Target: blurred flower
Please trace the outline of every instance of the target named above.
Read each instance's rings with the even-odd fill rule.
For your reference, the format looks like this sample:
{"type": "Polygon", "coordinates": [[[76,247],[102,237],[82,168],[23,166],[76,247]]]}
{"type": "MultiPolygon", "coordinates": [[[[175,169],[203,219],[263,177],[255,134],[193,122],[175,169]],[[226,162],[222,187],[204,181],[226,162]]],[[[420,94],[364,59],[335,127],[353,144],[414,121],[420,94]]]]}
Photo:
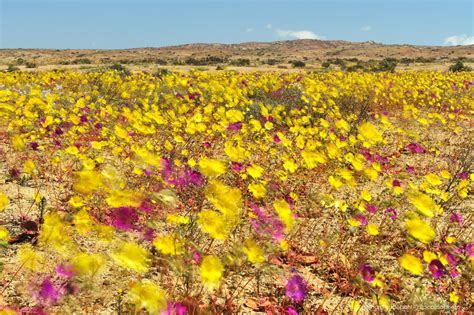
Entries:
{"type": "Polygon", "coordinates": [[[306,282],[300,275],[296,274],[289,278],[288,280],[285,288],[287,297],[297,302],[300,302],[304,300],[308,292],[308,287],[306,282]]]}

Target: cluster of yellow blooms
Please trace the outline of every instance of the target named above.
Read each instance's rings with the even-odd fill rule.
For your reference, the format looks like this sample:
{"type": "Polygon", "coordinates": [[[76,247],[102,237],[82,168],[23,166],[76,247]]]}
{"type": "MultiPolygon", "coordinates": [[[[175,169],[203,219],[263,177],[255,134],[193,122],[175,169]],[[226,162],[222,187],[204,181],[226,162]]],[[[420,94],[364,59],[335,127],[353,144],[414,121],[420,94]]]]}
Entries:
{"type": "MultiPolygon", "coordinates": [[[[409,301],[414,281],[427,294],[438,295],[444,300],[467,305],[474,299],[466,291],[467,275],[474,269],[474,247],[469,237],[470,200],[474,177],[471,155],[463,156],[461,145],[469,146],[474,100],[474,79],[471,73],[408,72],[404,73],[262,73],[208,72],[172,73],[158,77],[141,72],[126,76],[113,72],[54,72],[0,73],[0,140],[8,144],[0,148],[12,180],[33,183],[43,194],[34,198],[42,215],[29,211],[24,220],[37,221],[38,233],[33,242],[18,242],[19,227],[5,219],[23,211],[13,192],[0,192],[0,238],[10,249],[12,265],[29,271],[22,277],[40,292],[33,296],[42,309],[65,302],[66,293],[79,302],[92,290],[121,290],[131,304],[154,315],[168,308],[169,315],[186,307],[181,301],[212,299],[212,294],[227,297],[225,290],[238,290],[233,282],[239,277],[270,276],[302,272],[306,265],[291,259],[295,252],[320,256],[319,261],[334,261],[335,269],[340,263],[339,253],[346,256],[346,271],[360,296],[350,303],[354,311],[374,295],[374,303],[390,310],[390,295],[403,302],[409,301]],[[391,285],[393,279],[403,279],[404,290],[391,285]],[[321,229],[309,223],[316,218],[321,229]],[[109,277],[108,287],[101,283],[109,277]]],[[[333,282],[325,264],[317,264],[313,268],[320,278],[333,282]]],[[[287,301],[274,309],[303,301],[287,286],[287,301]]],[[[0,315],[25,306],[0,306],[0,315]]],[[[306,310],[319,307],[307,298],[306,310]]],[[[307,288],[299,283],[300,293],[306,294],[307,288]]],[[[2,281],[13,274],[3,271],[2,281]]]]}

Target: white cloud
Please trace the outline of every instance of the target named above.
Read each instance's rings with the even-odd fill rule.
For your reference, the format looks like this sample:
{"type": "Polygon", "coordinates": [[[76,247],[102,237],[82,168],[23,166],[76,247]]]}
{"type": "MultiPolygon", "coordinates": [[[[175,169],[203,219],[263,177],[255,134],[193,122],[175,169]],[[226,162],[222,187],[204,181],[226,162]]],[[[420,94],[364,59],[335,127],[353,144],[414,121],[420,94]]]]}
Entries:
{"type": "Polygon", "coordinates": [[[294,31],[290,30],[285,30],[277,29],[276,32],[277,35],[284,38],[308,39],[324,39],[324,37],[318,35],[311,31],[307,30],[294,31]]]}
{"type": "Polygon", "coordinates": [[[368,32],[372,30],[372,27],[370,25],[366,25],[361,27],[361,31],[368,32]]]}
{"type": "Polygon", "coordinates": [[[444,45],[449,45],[447,46],[454,45],[452,46],[461,45],[474,45],[474,36],[468,36],[464,34],[462,35],[456,35],[445,38],[444,43],[444,45]]]}
{"type": "Polygon", "coordinates": [[[272,29],[273,27],[273,25],[272,24],[269,24],[265,25],[265,28],[268,29],[272,29]]]}
{"type": "Polygon", "coordinates": [[[253,32],[253,28],[247,28],[246,31],[247,33],[252,32],[253,32]]]}

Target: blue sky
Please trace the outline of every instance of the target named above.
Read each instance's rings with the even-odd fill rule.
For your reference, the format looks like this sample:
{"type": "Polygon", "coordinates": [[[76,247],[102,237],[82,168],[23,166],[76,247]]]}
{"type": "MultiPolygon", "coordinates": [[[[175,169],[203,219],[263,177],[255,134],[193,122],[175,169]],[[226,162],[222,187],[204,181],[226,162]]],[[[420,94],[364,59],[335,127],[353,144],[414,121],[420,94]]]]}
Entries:
{"type": "Polygon", "coordinates": [[[356,41],[372,40],[389,44],[443,45],[474,44],[473,28],[473,0],[334,0],[330,1],[306,0],[208,0],[204,1],[192,0],[157,1],[145,0],[83,0],[0,0],[0,48],[108,48],[154,47],[198,42],[213,43],[235,43],[251,41],[272,41],[302,38],[337,39],[356,41]]]}

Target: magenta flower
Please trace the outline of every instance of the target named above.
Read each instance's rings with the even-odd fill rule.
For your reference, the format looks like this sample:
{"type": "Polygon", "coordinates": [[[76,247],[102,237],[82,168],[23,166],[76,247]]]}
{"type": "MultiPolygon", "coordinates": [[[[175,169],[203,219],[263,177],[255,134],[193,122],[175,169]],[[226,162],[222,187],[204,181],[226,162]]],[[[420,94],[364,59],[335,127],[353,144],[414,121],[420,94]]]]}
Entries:
{"type": "Polygon", "coordinates": [[[467,180],[469,178],[469,174],[467,172],[463,172],[458,175],[460,179],[467,180]]]}
{"type": "Polygon", "coordinates": [[[279,135],[274,135],[273,137],[273,141],[276,143],[280,143],[281,141],[281,139],[277,136],[279,135]]]}
{"type": "Polygon", "coordinates": [[[463,225],[463,218],[461,214],[459,213],[452,213],[450,216],[450,221],[453,222],[457,222],[461,228],[463,225]]]}
{"type": "Polygon", "coordinates": [[[111,225],[121,230],[126,231],[133,229],[135,225],[139,218],[138,215],[134,209],[130,207],[121,207],[112,209],[108,216],[111,225]]]}
{"type": "Polygon", "coordinates": [[[58,126],[55,130],[55,134],[58,135],[62,135],[63,134],[63,130],[59,127],[58,126]]]}
{"type": "Polygon", "coordinates": [[[198,263],[199,265],[202,259],[202,255],[199,251],[195,251],[193,254],[193,255],[192,259],[194,263],[198,265],[198,263]]]}
{"type": "Polygon", "coordinates": [[[452,268],[450,272],[450,276],[453,278],[457,277],[458,275],[459,277],[459,272],[458,268],[452,268]]]}
{"type": "Polygon", "coordinates": [[[445,271],[445,269],[441,262],[437,259],[433,259],[429,264],[428,268],[429,270],[432,274],[435,279],[437,279],[444,275],[445,271]]]}
{"type": "Polygon", "coordinates": [[[361,266],[360,271],[363,279],[367,282],[371,283],[375,278],[375,272],[373,268],[368,264],[366,263],[361,266]]]}
{"type": "Polygon", "coordinates": [[[412,153],[422,153],[426,152],[424,148],[420,145],[416,143],[411,143],[405,148],[407,149],[412,153]]]}
{"type": "Polygon", "coordinates": [[[392,208],[389,208],[385,210],[385,213],[389,215],[392,220],[395,220],[397,217],[397,212],[396,210],[392,208]]]}
{"type": "Polygon", "coordinates": [[[364,226],[367,224],[367,220],[365,216],[360,214],[356,214],[358,215],[355,215],[355,219],[360,222],[361,225],[364,226]]]}
{"type": "Polygon", "coordinates": [[[466,244],[465,248],[466,256],[470,257],[474,257],[474,245],[473,243],[470,243],[466,244]]]}
{"type": "Polygon", "coordinates": [[[63,264],[59,264],[55,269],[56,273],[60,276],[65,278],[69,278],[73,277],[74,273],[74,270],[72,266],[65,265],[63,264]]]}
{"type": "Polygon", "coordinates": [[[243,126],[242,122],[234,122],[236,123],[231,123],[227,126],[227,130],[232,131],[238,131],[242,129],[242,124],[243,126]]]}
{"type": "Polygon", "coordinates": [[[365,207],[368,212],[372,214],[376,213],[377,209],[375,205],[370,204],[366,204],[366,206],[365,207]]]}
{"type": "Polygon", "coordinates": [[[243,167],[242,164],[236,162],[232,162],[231,165],[231,169],[235,172],[239,172],[241,171],[243,167]]]}
{"type": "Polygon", "coordinates": [[[298,313],[294,307],[292,306],[288,306],[287,310],[287,314],[290,315],[298,315],[298,313]]]}
{"type": "Polygon", "coordinates": [[[81,115],[80,118],[80,122],[83,123],[83,124],[88,122],[88,120],[87,115],[83,114],[85,115],[81,115]]]}
{"type": "Polygon", "coordinates": [[[167,309],[160,314],[163,315],[185,315],[187,312],[186,306],[183,304],[179,302],[173,302],[169,301],[167,305],[167,309]]]}
{"type": "Polygon", "coordinates": [[[37,293],[37,297],[40,302],[45,305],[49,305],[56,304],[62,296],[63,294],[62,290],[54,285],[51,281],[49,277],[43,280],[43,281],[40,285],[39,291],[37,293]]]}
{"type": "Polygon", "coordinates": [[[308,287],[307,283],[300,275],[296,274],[289,279],[288,280],[285,289],[286,287],[286,294],[288,298],[297,302],[300,302],[304,300],[308,292],[308,287]]]}

